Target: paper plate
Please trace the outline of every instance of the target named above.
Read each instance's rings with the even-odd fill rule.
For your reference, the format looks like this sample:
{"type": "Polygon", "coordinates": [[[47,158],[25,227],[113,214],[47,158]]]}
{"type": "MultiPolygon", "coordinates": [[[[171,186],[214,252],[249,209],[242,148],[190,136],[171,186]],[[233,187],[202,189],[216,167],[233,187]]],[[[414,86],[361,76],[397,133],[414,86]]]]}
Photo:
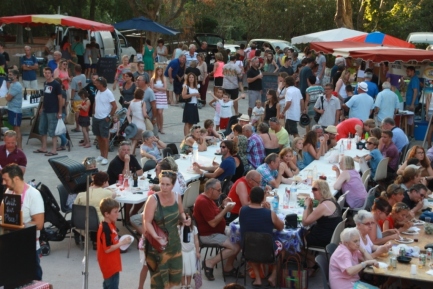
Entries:
{"type": "Polygon", "coordinates": [[[380,268],[384,269],[388,267],[388,265],[386,263],[382,262],[378,262],[379,266],[379,268],[380,268]]]}
{"type": "Polygon", "coordinates": [[[405,231],[407,232],[402,232],[402,234],[409,235],[417,235],[420,233],[413,231],[405,231]]]}
{"type": "Polygon", "coordinates": [[[128,249],[128,248],[132,243],[134,240],[133,236],[129,235],[124,235],[119,239],[119,243],[120,242],[127,238],[130,238],[130,243],[125,245],[120,246],[121,251],[122,250],[124,250],[128,249]]]}
{"type": "Polygon", "coordinates": [[[412,221],[414,226],[420,226],[424,224],[425,222],[421,220],[414,220],[412,221]]]}
{"type": "Polygon", "coordinates": [[[395,239],[396,242],[404,244],[409,244],[414,242],[414,240],[409,238],[405,238],[404,240],[400,239],[395,239]]]}

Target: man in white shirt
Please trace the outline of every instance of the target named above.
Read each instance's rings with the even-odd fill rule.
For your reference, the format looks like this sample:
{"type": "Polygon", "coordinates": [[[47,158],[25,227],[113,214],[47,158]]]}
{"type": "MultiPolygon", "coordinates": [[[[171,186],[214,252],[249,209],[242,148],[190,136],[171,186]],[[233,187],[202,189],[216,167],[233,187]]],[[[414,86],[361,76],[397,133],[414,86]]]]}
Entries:
{"type": "Polygon", "coordinates": [[[361,82],[358,86],[358,94],[351,97],[349,101],[342,105],[346,110],[350,109],[349,112],[349,118],[356,118],[360,119],[364,121],[368,119],[374,107],[374,101],[371,96],[367,94],[368,90],[368,86],[366,82],[361,82]]]}
{"type": "Polygon", "coordinates": [[[295,80],[292,76],[288,76],[285,78],[286,86],[287,86],[285,98],[286,104],[282,111],[281,110],[280,118],[285,118],[286,120],[285,124],[285,128],[287,132],[295,137],[299,137],[297,125],[300,119],[301,113],[304,109],[304,103],[302,95],[300,90],[295,87],[295,80]]]}
{"type": "MultiPolygon", "coordinates": [[[[36,270],[35,280],[42,280],[42,269],[40,265],[39,254],[40,256],[40,246],[39,242],[40,230],[43,229],[44,223],[44,203],[41,195],[39,191],[24,182],[22,169],[17,164],[9,164],[1,170],[3,180],[3,184],[5,184],[7,188],[5,195],[10,194],[21,195],[22,204],[21,207],[23,224],[35,225],[36,227],[36,270]]],[[[3,214],[4,208],[4,203],[1,203],[0,213],[3,214]]]]}
{"type": "Polygon", "coordinates": [[[375,113],[377,117],[377,124],[380,125],[383,120],[388,117],[393,118],[395,113],[398,108],[399,103],[398,96],[391,90],[391,86],[390,82],[386,81],[382,85],[383,90],[378,94],[374,104],[375,108],[375,113]]]}
{"type": "Polygon", "coordinates": [[[95,81],[95,85],[98,91],[95,97],[95,103],[93,116],[92,123],[92,129],[93,133],[97,138],[100,152],[100,156],[96,158],[97,162],[101,162],[102,165],[107,165],[108,163],[107,156],[108,158],[108,150],[109,132],[110,122],[117,108],[116,102],[113,94],[107,87],[107,83],[106,78],[100,77],[95,81]]]}
{"type": "Polygon", "coordinates": [[[321,114],[318,124],[323,127],[328,127],[326,126],[332,125],[337,126],[340,116],[340,101],[337,97],[333,95],[333,84],[329,83],[325,85],[325,96],[322,104],[322,100],[319,96],[314,106],[314,109],[316,112],[321,114]]]}

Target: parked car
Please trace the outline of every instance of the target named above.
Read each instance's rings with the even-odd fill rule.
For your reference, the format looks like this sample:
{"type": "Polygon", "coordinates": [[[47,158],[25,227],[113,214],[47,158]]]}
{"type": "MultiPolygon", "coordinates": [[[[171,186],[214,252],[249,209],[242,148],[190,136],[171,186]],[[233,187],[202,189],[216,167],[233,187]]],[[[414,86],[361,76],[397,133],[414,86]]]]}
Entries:
{"type": "Polygon", "coordinates": [[[432,45],[433,45],[433,32],[413,32],[409,34],[406,40],[408,42],[416,44],[419,43],[425,44],[426,43],[432,45]]]}
{"type": "Polygon", "coordinates": [[[207,44],[206,60],[205,60],[208,65],[208,72],[209,72],[213,71],[213,64],[215,61],[215,53],[218,52],[217,45],[218,41],[224,44],[224,37],[223,39],[220,35],[209,33],[196,33],[194,36],[194,40],[195,40],[197,45],[197,49],[201,47],[203,41],[207,42],[208,46],[207,44]]]}
{"type": "Polygon", "coordinates": [[[235,55],[237,50],[239,50],[240,46],[235,44],[225,44],[224,47],[225,49],[229,49],[230,51],[230,55],[235,55]]]}
{"type": "Polygon", "coordinates": [[[295,51],[299,53],[298,57],[301,58],[303,54],[301,52],[298,48],[287,41],[278,39],[253,39],[249,41],[248,46],[248,47],[253,43],[255,42],[258,48],[262,49],[264,43],[269,43],[272,50],[274,55],[275,55],[277,46],[282,50],[287,47],[289,48],[293,48],[295,51]]]}

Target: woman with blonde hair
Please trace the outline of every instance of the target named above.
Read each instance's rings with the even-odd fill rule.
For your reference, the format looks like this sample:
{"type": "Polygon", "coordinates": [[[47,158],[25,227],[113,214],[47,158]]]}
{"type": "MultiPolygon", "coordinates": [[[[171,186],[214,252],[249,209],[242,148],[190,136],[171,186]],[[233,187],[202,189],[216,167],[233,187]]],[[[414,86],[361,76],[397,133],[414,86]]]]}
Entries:
{"type": "Polygon", "coordinates": [[[421,176],[421,170],[411,166],[408,166],[403,170],[403,174],[399,175],[395,181],[394,183],[399,185],[405,190],[407,190],[412,187],[412,186],[421,182],[425,185],[426,183],[425,178],[424,180],[421,176]]]}
{"type": "Polygon", "coordinates": [[[127,72],[131,72],[131,66],[129,63],[129,59],[128,55],[123,55],[121,59],[122,63],[117,67],[116,74],[114,80],[113,87],[113,91],[116,90],[116,85],[118,82],[119,86],[119,87],[123,87],[125,80],[123,75],[127,72]]]}
{"type": "Polygon", "coordinates": [[[365,202],[367,196],[367,192],[361,178],[359,172],[355,168],[354,161],[352,157],[348,156],[343,156],[339,163],[339,168],[334,164],[332,168],[336,173],[337,179],[334,185],[334,190],[339,190],[341,189],[343,193],[350,191],[346,196],[346,202],[350,208],[359,208],[363,206],[365,202]]]}
{"type": "Polygon", "coordinates": [[[303,145],[304,139],[301,137],[295,137],[293,142],[292,143],[293,154],[295,155],[296,159],[296,166],[297,166],[299,170],[301,170],[305,168],[303,154],[303,145]]]}
{"type": "Polygon", "coordinates": [[[215,92],[215,88],[220,87],[222,87],[223,83],[223,68],[224,64],[223,59],[223,55],[219,52],[215,54],[215,61],[213,70],[211,74],[213,74],[214,78],[214,94],[215,92]]]}
{"type": "Polygon", "coordinates": [[[156,124],[158,128],[159,133],[164,134],[163,127],[163,115],[164,109],[168,108],[166,93],[166,86],[164,75],[163,76],[164,71],[162,66],[157,66],[155,69],[154,74],[150,82],[150,85],[155,94],[156,100],[156,106],[157,110],[156,119],[156,124]]]}
{"type": "Polygon", "coordinates": [[[350,84],[349,80],[350,76],[350,72],[348,70],[344,70],[341,74],[341,75],[337,82],[336,83],[335,92],[339,93],[338,94],[338,97],[343,103],[346,98],[347,98],[346,87],[347,84],[350,84]]]}
{"type": "Polygon", "coordinates": [[[413,224],[409,221],[408,220],[410,217],[410,209],[406,204],[402,202],[395,203],[392,207],[391,213],[389,214],[385,220],[378,221],[382,228],[383,231],[386,231],[390,229],[397,229],[399,233],[407,231],[413,224]]]}
{"type": "Polygon", "coordinates": [[[381,193],[381,197],[387,199],[390,206],[392,206],[397,203],[402,201],[404,197],[404,191],[405,191],[400,185],[396,184],[392,184],[388,186],[386,191],[384,191],[381,193]]]}

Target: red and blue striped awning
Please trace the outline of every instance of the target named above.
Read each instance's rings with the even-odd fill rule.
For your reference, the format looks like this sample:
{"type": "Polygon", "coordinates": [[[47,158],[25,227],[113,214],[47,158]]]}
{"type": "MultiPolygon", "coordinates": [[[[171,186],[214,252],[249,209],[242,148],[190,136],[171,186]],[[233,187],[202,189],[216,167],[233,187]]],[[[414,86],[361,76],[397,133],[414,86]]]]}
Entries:
{"type": "Polygon", "coordinates": [[[348,38],[343,41],[349,41],[376,44],[388,46],[393,46],[407,48],[415,48],[415,45],[413,44],[397,38],[383,33],[378,31],[374,32],[372,32],[368,34],[349,38],[348,38]]]}

